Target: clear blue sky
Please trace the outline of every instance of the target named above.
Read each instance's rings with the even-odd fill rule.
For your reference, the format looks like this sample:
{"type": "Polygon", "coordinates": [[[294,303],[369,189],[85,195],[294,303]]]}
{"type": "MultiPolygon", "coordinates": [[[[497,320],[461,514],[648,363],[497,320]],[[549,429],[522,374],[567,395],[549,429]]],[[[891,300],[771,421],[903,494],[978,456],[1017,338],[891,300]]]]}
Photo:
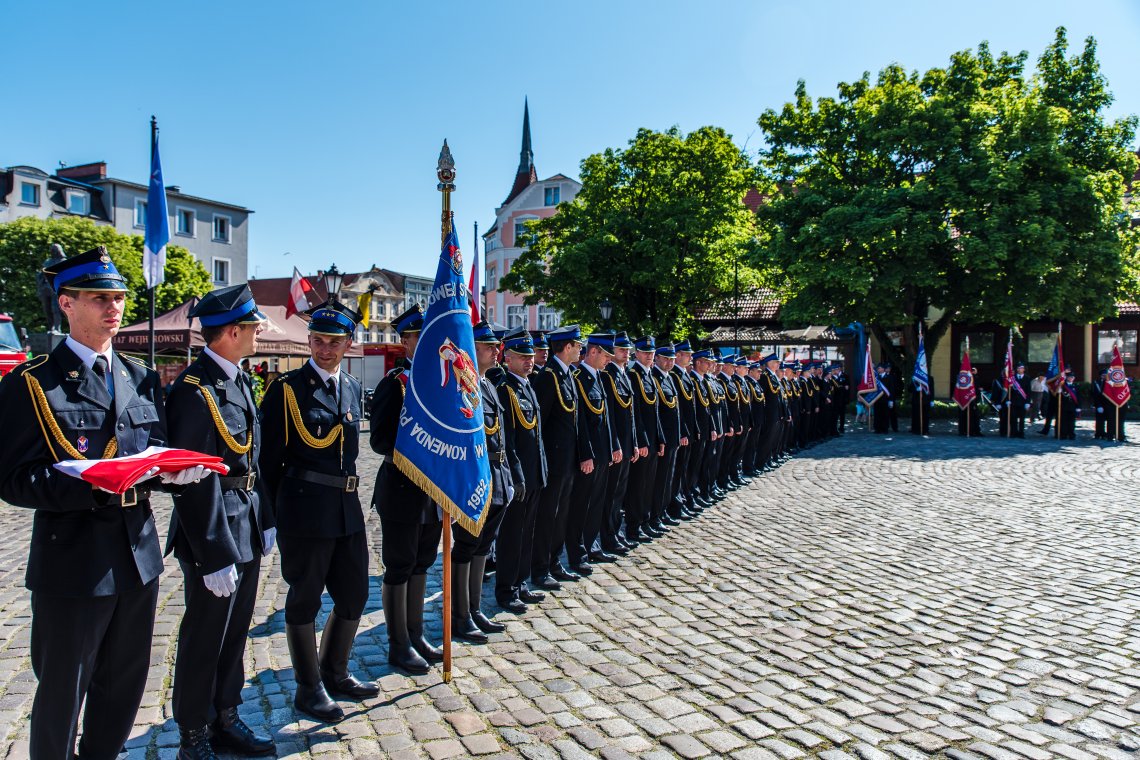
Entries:
{"type": "Polygon", "coordinates": [[[790,99],[800,78],[814,97],[835,93],[835,85],[894,62],[919,70],[945,65],[951,53],[987,39],[994,50],[1028,51],[1033,61],[1051,41],[1055,26],[1065,25],[1075,52],[1088,34],[1097,37],[1102,68],[1116,97],[1114,116],[1140,112],[1140,3],[1135,0],[960,0],[954,3],[899,0],[622,1],[393,3],[359,0],[340,2],[79,2],[5,3],[5,113],[0,130],[0,165],[29,164],[52,172],[58,164],[107,160],[112,176],[144,183],[148,172],[148,116],[158,115],[165,179],[185,192],[251,207],[250,276],[269,277],[337,265],[343,271],[358,271],[372,265],[431,275],[438,249],[440,199],[433,170],[440,146],[446,136],[457,162],[456,220],[468,258],[474,221],[485,231],[509,189],[518,160],[523,99],[529,95],[536,166],[541,178],[560,172],[576,177],[581,158],[605,148],[624,146],[639,127],[692,129],[708,124],[722,126],[752,150],[759,144],[757,115],[790,99]]]}

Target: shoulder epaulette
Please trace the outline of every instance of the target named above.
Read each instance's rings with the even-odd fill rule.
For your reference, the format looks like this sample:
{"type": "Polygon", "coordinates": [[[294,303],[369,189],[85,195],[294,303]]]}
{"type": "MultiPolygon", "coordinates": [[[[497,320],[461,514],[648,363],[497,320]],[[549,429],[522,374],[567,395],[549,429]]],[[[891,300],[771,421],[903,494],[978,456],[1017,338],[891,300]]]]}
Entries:
{"type": "Polygon", "coordinates": [[[396,367],[387,372],[386,376],[390,377],[394,377],[398,375],[402,372],[404,368],[396,367]]]}
{"type": "Polygon", "coordinates": [[[44,354],[29,360],[23,363],[12,370],[12,374],[17,374],[21,375],[41,365],[50,358],[50,354],[44,354]]]}
{"type": "Polygon", "coordinates": [[[188,375],[183,375],[182,380],[187,383],[195,385],[200,385],[201,382],[199,378],[195,376],[186,374],[188,375]]]}
{"type": "Polygon", "coordinates": [[[131,362],[148,370],[154,370],[155,367],[141,359],[127,354],[118,354],[121,358],[131,362]]]}

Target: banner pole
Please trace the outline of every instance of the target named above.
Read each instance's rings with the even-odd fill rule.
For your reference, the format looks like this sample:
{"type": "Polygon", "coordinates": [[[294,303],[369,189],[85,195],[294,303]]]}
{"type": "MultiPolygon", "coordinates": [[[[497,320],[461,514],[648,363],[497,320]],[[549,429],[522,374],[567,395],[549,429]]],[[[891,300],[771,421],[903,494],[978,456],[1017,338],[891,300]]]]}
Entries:
{"type": "Polygon", "coordinates": [[[924,435],[924,419],[923,415],[924,399],[924,393],[920,387],[919,396],[919,434],[924,435]]]}
{"type": "Polygon", "coordinates": [[[967,405],[966,410],[966,418],[967,428],[966,437],[973,437],[972,428],[970,409],[972,402],[967,405]]]}
{"type": "MultiPolygon", "coordinates": [[[[444,683],[450,683],[452,676],[452,575],[451,568],[452,516],[446,513],[442,533],[443,556],[442,569],[442,582],[443,660],[442,679],[444,683]]],[[[445,138],[437,167],[438,189],[442,195],[441,226],[441,245],[445,244],[453,226],[450,194],[455,190],[454,177],[454,163],[445,138]]]]}
{"type": "Polygon", "coordinates": [[[1056,439],[1060,439],[1061,435],[1060,424],[1061,426],[1062,403],[1062,396],[1061,398],[1062,391],[1061,386],[1058,386],[1057,399],[1058,399],[1056,423],[1056,439]]]}
{"type": "Polygon", "coordinates": [[[1120,406],[1114,404],[1115,408],[1115,419],[1113,440],[1119,443],[1120,439],[1120,422],[1119,418],[1120,414],[1120,406]]]}

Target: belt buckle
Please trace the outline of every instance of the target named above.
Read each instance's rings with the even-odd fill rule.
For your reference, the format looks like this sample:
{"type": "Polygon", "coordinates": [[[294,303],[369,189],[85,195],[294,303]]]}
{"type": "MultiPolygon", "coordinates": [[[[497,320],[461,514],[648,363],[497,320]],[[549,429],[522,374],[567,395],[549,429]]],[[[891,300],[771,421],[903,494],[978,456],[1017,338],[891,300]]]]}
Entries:
{"type": "Polygon", "coordinates": [[[347,476],[346,479],[345,492],[352,493],[356,491],[358,481],[358,477],[354,475],[355,476],[347,476]]]}
{"type": "Polygon", "coordinates": [[[244,486],[244,490],[249,491],[253,491],[254,489],[256,474],[251,472],[245,476],[246,481],[244,486]]]}
{"type": "Polygon", "coordinates": [[[121,495],[121,507],[129,507],[136,506],[138,501],[138,494],[135,487],[133,485],[121,495]]]}

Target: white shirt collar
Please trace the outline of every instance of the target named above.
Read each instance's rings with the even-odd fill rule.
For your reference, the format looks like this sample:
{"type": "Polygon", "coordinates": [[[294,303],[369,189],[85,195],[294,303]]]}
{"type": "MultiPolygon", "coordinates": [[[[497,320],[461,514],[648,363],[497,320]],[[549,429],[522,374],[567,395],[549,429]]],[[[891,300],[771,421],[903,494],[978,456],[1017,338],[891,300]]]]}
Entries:
{"type": "Polygon", "coordinates": [[[205,347],[203,352],[216,362],[226,375],[230,381],[235,381],[240,371],[239,367],[232,362],[222,357],[208,347],[205,347]]]}
{"type": "Polygon", "coordinates": [[[568,365],[564,362],[556,355],[552,357],[563,370],[564,372],[569,373],[570,369],[568,365]]]}
{"type": "Polygon", "coordinates": [[[335,372],[329,373],[321,368],[310,358],[308,363],[311,367],[319,376],[323,384],[327,385],[329,379],[332,378],[336,383],[339,389],[341,371],[339,364],[335,372]]]}
{"type": "Polygon", "coordinates": [[[80,359],[85,366],[89,369],[93,367],[96,357],[102,355],[107,361],[109,372],[112,365],[113,349],[108,349],[105,353],[101,353],[83,344],[76,340],[69,334],[65,340],[66,344],[80,359]]]}
{"type": "Polygon", "coordinates": [[[524,377],[512,372],[510,372],[511,375],[518,379],[523,386],[529,385],[529,380],[524,377]]]}
{"type": "Polygon", "coordinates": [[[579,365],[581,369],[587,370],[592,378],[596,380],[598,377],[598,371],[593,368],[586,362],[582,361],[579,365]]]}
{"type": "Polygon", "coordinates": [[[647,365],[638,360],[635,359],[635,363],[637,364],[647,373],[651,371],[653,365],[647,365]]]}

